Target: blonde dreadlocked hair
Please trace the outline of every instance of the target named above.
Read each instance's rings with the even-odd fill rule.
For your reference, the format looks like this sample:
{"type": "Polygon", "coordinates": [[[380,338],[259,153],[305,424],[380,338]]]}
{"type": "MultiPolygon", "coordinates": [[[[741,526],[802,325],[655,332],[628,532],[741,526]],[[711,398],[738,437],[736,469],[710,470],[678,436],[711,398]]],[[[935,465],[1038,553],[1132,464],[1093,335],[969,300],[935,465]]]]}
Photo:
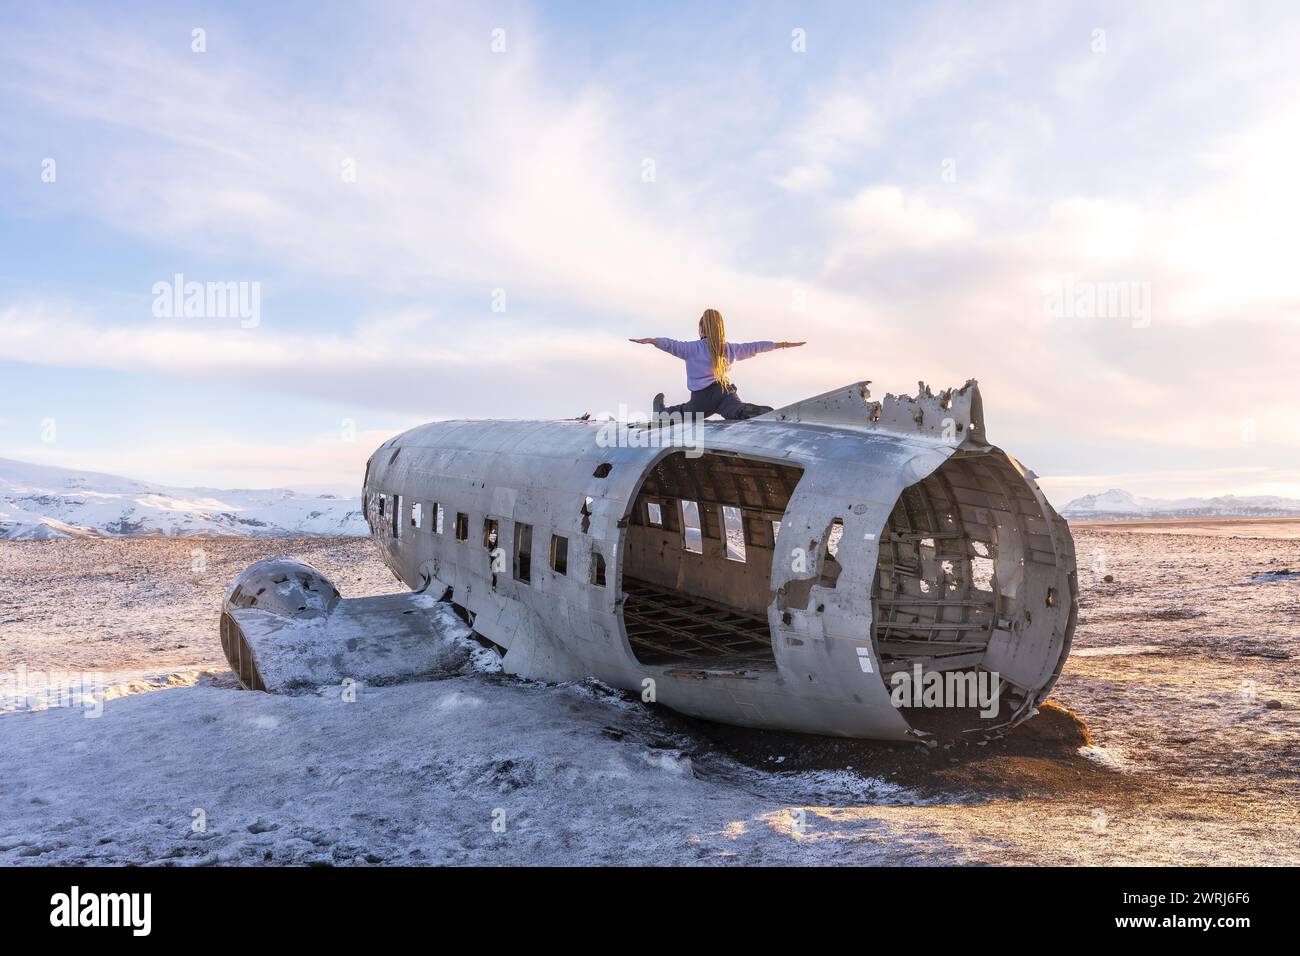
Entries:
{"type": "Polygon", "coordinates": [[[710,353],[712,373],[716,381],[725,389],[729,387],[727,346],[724,321],[722,315],[717,309],[705,309],[700,319],[700,328],[701,336],[706,339],[710,353]]]}

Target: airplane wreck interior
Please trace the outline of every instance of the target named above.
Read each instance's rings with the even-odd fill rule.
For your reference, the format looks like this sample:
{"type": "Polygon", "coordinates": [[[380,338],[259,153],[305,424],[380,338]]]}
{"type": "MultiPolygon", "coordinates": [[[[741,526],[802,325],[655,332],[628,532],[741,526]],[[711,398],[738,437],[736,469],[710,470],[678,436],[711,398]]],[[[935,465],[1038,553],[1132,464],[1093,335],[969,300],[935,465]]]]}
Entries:
{"type": "MultiPolygon", "coordinates": [[[[1030,642],[1046,643],[1052,629],[1051,615],[1042,614],[1037,622],[1024,606],[1026,566],[1037,565],[1054,574],[1057,559],[1042,511],[1025,483],[1003,456],[959,451],[927,478],[904,489],[884,529],[872,595],[874,639],[884,679],[919,662],[926,671],[973,671],[981,667],[995,628],[1022,617],[1030,642]]],[[[923,729],[937,720],[970,721],[972,709],[905,708],[908,722],[923,729]]],[[[1019,707],[1025,692],[1003,679],[1001,689],[1004,711],[1019,707]]],[[[1055,605],[1055,593],[1049,587],[1045,604],[1055,605]]]]}
{"type": "MultiPolygon", "coordinates": [[[[786,506],[802,472],[796,466],[712,453],[693,458],[677,451],[661,459],[644,480],[629,516],[623,563],[624,619],[633,652],[642,664],[718,669],[775,667],[767,616],[773,555],[786,506]]],[[[886,684],[893,673],[922,664],[925,671],[974,671],[980,667],[998,622],[1021,617],[1026,564],[1056,569],[1056,556],[1040,507],[1023,480],[1001,455],[958,452],[930,476],[905,489],[894,507],[883,532],[871,596],[874,641],[886,684]]],[[[839,578],[838,546],[844,525],[836,518],[822,536],[819,572],[810,583],[835,588],[839,578]]],[[[1050,614],[1035,623],[1029,613],[1024,628],[1044,641],[1051,629],[1050,614]]],[[[784,594],[785,606],[806,608],[809,586],[784,594]]],[[[920,725],[937,718],[957,718],[950,708],[945,716],[921,709],[906,716],[920,725]]],[[[1016,687],[1004,682],[1001,689],[1011,707],[1018,706],[1016,687]]]]}
{"type": "Polygon", "coordinates": [[[629,516],[623,559],[624,620],[632,650],[641,664],[676,664],[712,668],[775,668],[767,616],[773,555],[780,522],[803,469],[794,466],[714,453],[692,458],[679,450],[661,459],[646,475],[629,516]]]}

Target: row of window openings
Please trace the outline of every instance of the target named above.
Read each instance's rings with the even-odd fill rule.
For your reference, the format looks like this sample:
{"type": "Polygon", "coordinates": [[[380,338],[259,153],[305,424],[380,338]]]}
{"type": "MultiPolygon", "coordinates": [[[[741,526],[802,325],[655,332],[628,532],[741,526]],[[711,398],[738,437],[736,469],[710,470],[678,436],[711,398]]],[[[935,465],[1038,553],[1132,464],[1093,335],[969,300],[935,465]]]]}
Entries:
{"type": "MultiPolygon", "coordinates": [[[[532,525],[515,523],[515,550],[513,569],[515,579],[526,583],[531,581],[532,525]]],[[[549,565],[557,574],[568,575],[568,538],[552,533],[549,552],[549,565]]],[[[387,496],[380,494],[378,498],[378,514],[380,518],[391,517],[394,536],[400,538],[401,520],[401,495],[392,495],[391,515],[388,511],[387,496]]],[[[489,517],[484,519],[483,545],[489,552],[496,551],[499,538],[499,520],[489,517]]],[[[606,586],[605,560],[602,552],[592,549],[591,583],[602,587],[606,586]]],[[[460,541],[469,540],[469,514],[457,511],[455,522],[455,538],[460,541]]],[[[440,503],[431,503],[431,532],[443,534],[444,510],[440,503]]],[[[423,502],[414,502],[411,507],[410,527],[420,529],[423,525],[423,502]]]]}
{"type": "MultiPolygon", "coordinates": [[[[747,561],[743,512],[738,506],[722,505],[721,509],[726,546],[725,558],[742,563],[747,561]]],[[[681,510],[684,548],[689,552],[703,553],[703,543],[699,505],[696,501],[683,499],[678,502],[681,510]]],[[[516,536],[515,578],[526,582],[531,579],[531,525],[519,524],[516,536]]],[[[560,574],[567,574],[567,538],[553,534],[550,551],[550,567],[560,574]]],[[[664,528],[662,504],[653,501],[646,503],[648,524],[664,528]]],[[[827,551],[832,557],[837,555],[839,538],[843,531],[842,520],[836,518],[827,542],[827,551]]],[[[496,549],[497,519],[486,518],[484,533],[484,546],[490,551],[496,549]]],[[[431,531],[437,534],[443,534],[444,510],[440,503],[431,503],[431,531]]],[[[592,583],[604,586],[604,559],[599,551],[593,551],[592,583]]],[[[455,536],[457,540],[469,540],[469,516],[459,511],[456,516],[455,536]]],[[[394,495],[391,515],[394,535],[400,538],[401,520],[401,495],[394,495]]],[[[423,502],[414,502],[411,507],[410,526],[420,530],[423,522],[423,502]]],[[[386,496],[381,494],[378,498],[378,514],[385,518],[386,496]]],[[[781,521],[771,520],[773,543],[779,536],[781,521]]],[[[585,498],[583,516],[588,515],[592,499],[585,498]]]]}
{"type": "MultiPolygon", "coordinates": [[[[513,575],[515,579],[524,583],[531,583],[532,545],[533,526],[517,521],[514,526],[515,530],[515,543],[513,561],[513,575]]],[[[549,548],[549,567],[559,575],[568,575],[568,537],[552,533],[549,548]]],[[[589,579],[592,585],[606,587],[606,568],[604,556],[598,549],[593,548],[589,579]]],[[[484,521],[483,546],[491,553],[496,552],[499,542],[499,520],[488,516],[484,521]]],[[[464,516],[466,520],[466,533],[461,541],[468,537],[467,517],[458,512],[458,520],[464,516]]]]}
{"type": "MultiPolygon", "coordinates": [[[[726,544],[726,559],[746,563],[746,540],[743,510],[737,506],[721,505],[723,530],[726,544]]],[[[703,553],[703,539],[700,516],[700,507],[697,501],[682,499],[679,503],[682,521],[684,549],[693,553],[703,553]]],[[[653,501],[646,503],[648,524],[655,527],[665,528],[662,504],[653,501]]],[[[781,524],[780,520],[771,520],[772,538],[774,545],[779,535],[781,524]]],[[[833,540],[828,542],[830,552],[833,556],[837,552],[838,536],[833,534],[833,540]]],[[[836,522],[842,534],[842,522],[837,518],[836,522]]]]}

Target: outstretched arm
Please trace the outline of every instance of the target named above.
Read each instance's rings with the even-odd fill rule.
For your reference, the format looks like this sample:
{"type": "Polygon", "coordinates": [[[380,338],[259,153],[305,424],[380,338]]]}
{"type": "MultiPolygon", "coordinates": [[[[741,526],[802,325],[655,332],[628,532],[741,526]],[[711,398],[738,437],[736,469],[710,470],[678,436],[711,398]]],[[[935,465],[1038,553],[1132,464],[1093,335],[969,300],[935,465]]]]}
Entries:
{"type": "Polygon", "coordinates": [[[757,341],[744,343],[728,343],[729,360],[733,362],[740,361],[771,350],[796,347],[805,344],[804,342],[786,342],[757,341]]]}
{"type": "Polygon", "coordinates": [[[658,337],[656,338],[639,338],[629,339],[629,341],[638,344],[645,344],[652,345],[679,358],[686,358],[688,343],[670,338],[658,337]]]}

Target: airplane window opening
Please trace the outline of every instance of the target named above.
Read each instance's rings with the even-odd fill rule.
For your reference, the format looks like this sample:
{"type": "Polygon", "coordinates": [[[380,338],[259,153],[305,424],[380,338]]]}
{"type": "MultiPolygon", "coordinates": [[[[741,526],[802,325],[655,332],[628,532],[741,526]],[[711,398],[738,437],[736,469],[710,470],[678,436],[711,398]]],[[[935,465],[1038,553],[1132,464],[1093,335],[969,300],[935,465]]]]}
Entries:
{"type": "Polygon", "coordinates": [[[515,528],[515,546],[514,575],[515,579],[525,583],[530,582],[531,576],[532,526],[528,524],[516,523],[515,528]]]}
{"type": "Polygon", "coordinates": [[[741,510],[735,506],[725,505],[722,508],[726,541],[725,555],[728,560],[744,563],[746,559],[746,548],[743,519],[741,510]]]}
{"type": "Polygon", "coordinates": [[[683,500],[680,502],[683,522],[683,543],[686,551],[696,553],[703,553],[702,531],[700,523],[699,508],[697,502],[690,500],[683,500]]]}

